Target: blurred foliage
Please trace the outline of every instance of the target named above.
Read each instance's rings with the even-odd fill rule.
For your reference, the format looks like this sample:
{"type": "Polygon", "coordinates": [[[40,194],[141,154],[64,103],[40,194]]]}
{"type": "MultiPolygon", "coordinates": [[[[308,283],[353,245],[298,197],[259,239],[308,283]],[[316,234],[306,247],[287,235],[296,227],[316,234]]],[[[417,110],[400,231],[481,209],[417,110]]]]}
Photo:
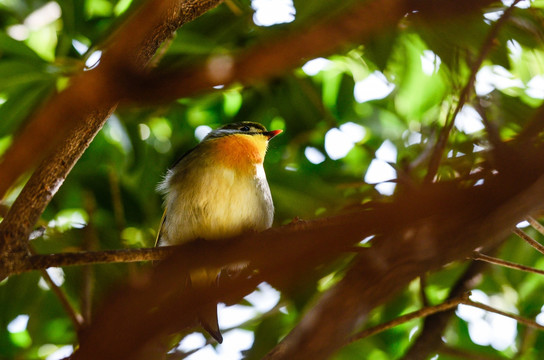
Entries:
{"type": "MultiPolygon", "coordinates": [[[[309,219],[337,214],[352,205],[385,198],[391,193],[368,180],[378,165],[397,174],[396,192],[422,180],[426,173],[430,151],[439,132],[452,113],[488,32],[506,7],[500,2],[480,14],[430,23],[410,16],[398,28],[385,32],[365,44],[352,44],[349,48],[267,82],[248,87],[237,85],[201,96],[152,107],[118,109],[92,143],[44,213],[39,225],[47,227],[44,235],[32,242],[38,252],[49,253],[90,249],[111,249],[152,246],[162,212],[162,201],[155,188],[170,164],[198,142],[197,136],[203,129],[234,121],[251,120],[260,122],[271,129],[283,128],[285,132],[271,142],[265,165],[276,207],[276,225],[287,224],[295,217],[309,219]]],[[[63,88],[71,75],[97,62],[96,53],[113,27],[118,26],[136,4],[129,0],[0,0],[0,153],[6,149],[31,112],[51,94],[63,88]]],[[[451,133],[437,178],[446,179],[474,174],[488,158],[489,140],[481,120],[483,115],[506,142],[519,133],[544,98],[543,1],[521,1],[510,21],[504,24],[476,79],[477,95],[470,98],[451,133]]],[[[236,51],[271,38],[280,37],[344,9],[351,1],[339,6],[333,2],[295,0],[295,22],[267,27],[254,23],[255,1],[231,0],[180,29],[160,60],[160,67],[179,67],[203,61],[216,54],[236,51]]],[[[65,311],[37,272],[11,277],[0,284],[0,358],[44,359],[66,345],[76,345],[77,335],[65,311]],[[28,324],[13,331],[13,319],[28,314],[28,324]]],[[[299,287],[281,295],[281,311],[272,311],[242,325],[254,334],[253,346],[245,353],[248,359],[259,359],[292,328],[316,298],[340,277],[348,259],[339,260],[299,287]]],[[[478,287],[493,305],[533,320],[542,312],[544,281],[541,276],[498,267],[489,267],[478,287]]],[[[503,358],[538,359],[544,358],[544,334],[517,324],[514,336],[501,346],[476,338],[471,329],[475,324],[454,316],[443,336],[448,346],[464,351],[503,358]]],[[[400,359],[421,330],[421,318],[346,346],[335,359],[400,359]]],[[[423,306],[417,280],[401,294],[369,315],[365,326],[377,325],[423,306]]],[[[146,265],[109,264],[93,266],[92,308],[96,309],[107,292],[129,274],[146,265]]],[[[443,301],[467,264],[452,264],[427,278],[425,292],[432,305],[443,301]]],[[[542,268],[544,264],[542,256],[512,235],[497,253],[503,259],[542,268]]],[[[72,305],[79,310],[85,282],[83,268],[64,268],[61,285],[72,305]]],[[[438,359],[454,359],[451,355],[440,354],[438,359]]],[[[528,230],[533,237],[542,238],[536,231],[528,230]]],[[[488,328],[494,325],[481,316],[488,328]]],[[[13,200],[18,188],[7,198],[13,200]]]]}

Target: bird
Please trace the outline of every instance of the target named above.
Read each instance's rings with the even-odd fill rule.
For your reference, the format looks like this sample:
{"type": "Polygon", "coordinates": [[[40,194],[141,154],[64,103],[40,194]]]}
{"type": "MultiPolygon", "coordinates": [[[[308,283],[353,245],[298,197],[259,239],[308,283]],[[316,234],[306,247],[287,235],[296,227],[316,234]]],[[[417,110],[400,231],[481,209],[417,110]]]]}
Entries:
{"type": "MultiPolygon", "coordinates": [[[[156,246],[177,245],[201,239],[212,241],[230,238],[251,231],[259,232],[272,227],[274,215],[274,207],[263,164],[269,141],[284,130],[268,131],[262,124],[249,121],[226,124],[210,132],[198,145],[187,152],[169,169],[157,188],[163,194],[165,209],[156,241],[156,246]]],[[[219,329],[217,314],[217,304],[213,304],[213,308],[201,309],[196,315],[203,329],[211,335],[219,344],[224,340],[219,329]]],[[[215,286],[221,269],[198,269],[190,271],[188,282],[192,288],[215,286]]]]}

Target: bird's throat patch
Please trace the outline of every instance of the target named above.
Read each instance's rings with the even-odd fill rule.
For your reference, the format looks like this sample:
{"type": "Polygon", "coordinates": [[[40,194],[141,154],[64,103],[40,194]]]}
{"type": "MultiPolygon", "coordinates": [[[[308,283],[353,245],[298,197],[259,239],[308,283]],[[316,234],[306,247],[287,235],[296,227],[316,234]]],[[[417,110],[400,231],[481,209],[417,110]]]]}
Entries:
{"type": "Polygon", "coordinates": [[[263,135],[242,135],[236,134],[223,137],[213,140],[216,144],[215,148],[217,151],[216,155],[218,162],[227,167],[238,169],[252,168],[256,164],[261,164],[263,163],[267,148],[267,138],[263,135]]]}

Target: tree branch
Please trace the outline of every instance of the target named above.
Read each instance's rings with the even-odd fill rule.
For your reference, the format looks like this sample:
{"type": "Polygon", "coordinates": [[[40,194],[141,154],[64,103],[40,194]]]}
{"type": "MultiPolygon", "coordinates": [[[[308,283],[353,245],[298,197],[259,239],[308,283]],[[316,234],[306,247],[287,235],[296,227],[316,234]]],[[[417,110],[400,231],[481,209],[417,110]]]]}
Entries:
{"type": "Polygon", "coordinates": [[[468,360],[505,360],[509,358],[501,356],[490,356],[473,352],[452,347],[442,343],[439,350],[439,354],[450,355],[457,359],[468,360]]]}
{"type": "Polygon", "coordinates": [[[544,235],[544,226],[538,221],[531,216],[530,216],[526,219],[530,224],[530,225],[536,229],[540,234],[544,235]]]}
{"type": "Polygon", "coordinates": [[[468,293],[460,297],[448,300],[440,304],[433,306],[427,306],[419,310],[398,317],[390,321],[373,327],[357,333],[350,338],[349,337],[348,344],[376,334],[397,326],[399,325],[415,319],[429,316],[441,312],[447,311],[456,307],[468,299],[469,294],[468,293]]]}
{"type": "Polygon", "coordinates": [[[394,28],[408,14],[418,13],[419,18],[431,22],[441,19],[465,15],[492,3],[490,0],[456,1],[381,0],[377,1],[356,2],[340,14],[328,20],[316,22],[312,25],[293,31],[290,35],[260,43],[238,54],[222,55],[211,59],[203,66],[196,66],[192,68],[165,72],[153,72],[146,78],[134,78],[134,83],[127,87],[124,100],[130,103],[150,103],[162,102],[181,97],[185,97],[206,91],[210,91],[217,85],[229,85],[235,83],[251,84],[276,76],[302,64],[307,60],[320,56],[326,56],[340,49],[349,42],[364,43],[384,30],[394,28]]]}
{"type": "MultiPolygon", "coordinates": [[[[415,341],[406,352],[401,360],[423,360],[428,358],[431,354],[437,352],[442,343],[442,335],[450,319],[454,314],[454,310],[442,312],[426,317],[424,321],[422,330],[415,341]]],[[[487,263],[473,261],[451,289],[447,300],[452,300],[460,298],[474,287],[481,277],[482,270],[487,267],[487,263]]]]}
{"type": "Polygon", "coordinates": [[[525,241],[534,248],[541,253],[544,254],[544,246],[530,236],[522,230],[518,228],[515,228],[513,232],[525,241]]]}
{"type": "Polygon", "coordinates": [[[30,256],[27,263],[13,274],[35,270],[44,269],[51,267],[60,267],[110,263],[121,263],[162,260],[172,253],[178,246],[172,246],[170,247],[144,248],[138,249],[109,250],[105,251],[93,251],[71,252],[52,254],[38,254],[30,256]]]}
{"type": "Polygon", "coordinates": [[[544,275],[544,270],[542,270],[515,263],[482,254],[477,251],[475,251],[472,256],[472,259],[486,262],[492,264],[499,265],[505,267],[541,275],[544,275]]]}
{"type": "Polygon", "coordinates": [[[516,314],[511,313],[502,311],[488,305],[477,302],[468,299],[463,301],[463,304],[466,305],[476,307],[486,311],[492,312],[507,317],[514,319],[518,322],[529,327],[544,331],[544,326],[541,325],[534,321],[527,319],[516,314]]]}
{"type": "MultiPolygon", "coordinates": [[[[45,280],[49,287],[57,297],[68,315],[77,333],[80,331],[84,321],[83,317],[76,311],[68,299],[66,295],[62,289],[58,286],[55,283],[45,268],[40,269],[40,271],[44,280],[45,280]]],[[[36,254],[35,253],[32,247],[30,250],[32,254],[36,254]]]]}

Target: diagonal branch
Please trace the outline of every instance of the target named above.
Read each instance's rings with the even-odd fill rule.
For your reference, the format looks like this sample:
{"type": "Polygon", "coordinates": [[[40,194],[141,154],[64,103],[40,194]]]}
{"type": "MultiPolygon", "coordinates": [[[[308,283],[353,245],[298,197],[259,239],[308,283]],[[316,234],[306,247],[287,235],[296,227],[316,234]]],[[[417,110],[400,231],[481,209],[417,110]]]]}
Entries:
{"type": "Polygon", "coordinates": [[[235,83],[252,84],[278,75],[303,64],[306,60],[320,56],[326,56],[342,48],[348,43],[363,43],[389,29],[395,28],[406,15],[416,13],[429,22],[435,22],[441,19],[465,15],[492,3],[486,0],[471,1],[465,0],[453,2],[449,1],[382,0],[378,1],[355,2],[339,15],[296,30],[287,36],[261,43],[238,54],[221,55],[211,59],[203,66],[172,71],[151,73],[148,78],[136,79],[126,91],[124,100],[133,103],[163,102],[170,99],[189,96],[206,91],[210,91],[217,85],[227,85],[235,83]]]}
{"type": "MultiPolygon", "coordinates": [[[[48,273],[46,268],[41,268],[40,272],[43,278],[55,295],[56,295],[65,311],[72,322],[75,330],[79,333],[84,323],[84,319],[81,314],[77,312],[68,299],[64,291],[53,281],[52,277],[48,273]]],[[[31,248],[31,253],[35,254],[34,250],[35,249],[31,248]]]]}
{"type": "Polygon", "coordinates": [[[447,300],[440,304],[433,306],[427,306],[421,309],[398,317],[390,321],[359,332],[349,338],[348,342],[350,343],[374,335],[412,320],[447,311],[457,307],[460,304],[464,303],[464,301],[468,300],[468,293],[460,297],[447,300]]]}
{"type": "Polygon", "coordinates": [[[491,306],[478,302],[473,301],[468,299],[461,302],[465,305],[471,306],[487,311],[491,312],[508,317],[514,319],[521,324],[533,328],[544,331],[544,326],[540,325],[536,321],[530,320],[516,314],[499,310],[491,306]]]}
{"type": "Polygon", "coordinates": [[[513,232],[525,241],[534,248],[541,253],[544,254],[544,246],[540,243],[534,239],[522,230],[518,228],[515,228],[513,232]]]}
{"type": "Polygon", "coordinates": [[[540,234],[544,235],[544,226],[537,220],[531,216],[530,216],[526,219],[531,225],[531,226],[535,228],[540,234]]]}
{"type": "MultiPolygon", "coordinates": [[[[440,347],[442,343],[442,337],[447,325],[454,314],[454,310],[450,310],[434,314],[425,318],[422,330],[417,338],[403,356],[401,360],[420,360],[427,359],[431,354],[436,352],[440,347]]],[[[457,280],[455,285],[452,287],[448,296],[448,300],[452,300],[460,298],[474,287],[481,277],[482,271],[488,265],[484,263],[473,261],[465,271],[463,275],[457,280]]]]}
{"type": "Polygon", "coordinates": [[[472,256],[472,259],[486,262],[492,264],[498,265],[518,270],[541,275],[544,275],[544,270],[542,270],[519,264],[482,254],[477,251],[475,251],[472,256]]]}

